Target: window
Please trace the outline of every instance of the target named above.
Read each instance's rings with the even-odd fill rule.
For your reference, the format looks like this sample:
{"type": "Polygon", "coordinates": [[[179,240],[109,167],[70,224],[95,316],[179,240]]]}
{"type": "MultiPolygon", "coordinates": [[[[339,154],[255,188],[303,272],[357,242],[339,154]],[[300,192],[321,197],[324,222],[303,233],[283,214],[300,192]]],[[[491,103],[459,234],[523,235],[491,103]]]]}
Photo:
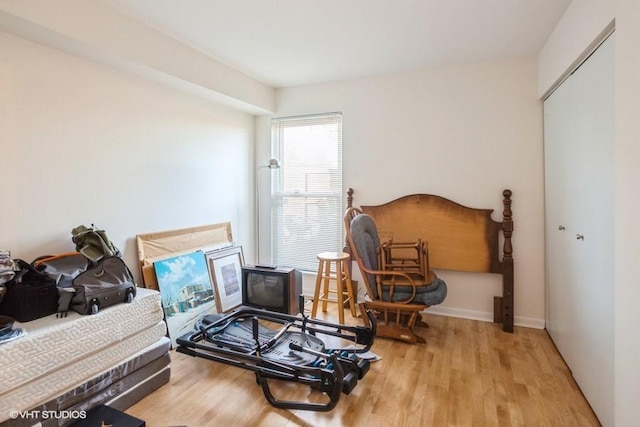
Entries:
{"type": "Polygon", "coordinates": [[[281,167],[274,171],[272,183],[272,200],[271,209],[273,262],[277,265],[286,265],[302,270],[317,271],[317,253],[342,249],[342,113],[331,113],[315,115],[272,119],[272,151],[274,158],[279,160],[281,167]]]}

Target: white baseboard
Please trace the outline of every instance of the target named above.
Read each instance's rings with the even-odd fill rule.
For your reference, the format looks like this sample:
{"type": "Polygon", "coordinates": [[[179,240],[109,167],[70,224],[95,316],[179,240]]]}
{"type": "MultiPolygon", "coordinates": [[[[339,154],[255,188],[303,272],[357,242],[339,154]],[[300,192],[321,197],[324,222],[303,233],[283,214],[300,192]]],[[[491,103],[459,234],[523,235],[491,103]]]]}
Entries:
{"type": "MultiPolygon", "coordinates": [[[[425,312],[430,314],[461,318],[486,322],[493,322],[493,312],[487,312],[439,306],[432,306],[425,312]]],[[[545,320],[543,319],[515,316],[514,323],[515,326],[539,329],[545,329],[545,320]]],[[[314,292],[316,273],[304,274],[303,285],[303,292],[306,298],[312,298],[314,292]]],[[[364,289],[360,285],[358,291],[357,301],[364,301],[364,289]]]]}
{"type": "MultiPolygon", "coordinates": [[[[493,313],[470,310],[436,306],[429,308],[425,313],[450,317],[454,317],[487,322],[493,322],[493,313]]],[[[514,319],[514,324],[515,326],[539,329],[545,329],[545,320],[543,319],[516,316],[514,319]]]]}

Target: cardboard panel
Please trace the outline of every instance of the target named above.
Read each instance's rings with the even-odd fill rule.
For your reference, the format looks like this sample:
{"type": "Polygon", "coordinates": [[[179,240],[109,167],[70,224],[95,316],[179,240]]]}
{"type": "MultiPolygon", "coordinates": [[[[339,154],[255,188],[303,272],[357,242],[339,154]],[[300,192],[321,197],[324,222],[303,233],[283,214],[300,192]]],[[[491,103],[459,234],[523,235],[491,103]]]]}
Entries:
{"type": "Polygon", "coordinates": [[[219,223],[188,228],[163,231],[137,235],[137,243],[143,286],[149,288],[158,289],[157,280],[153,264],[156,261],[199,250],[206,251],[231,245],[233,241],[230,222],[219,223]]]}

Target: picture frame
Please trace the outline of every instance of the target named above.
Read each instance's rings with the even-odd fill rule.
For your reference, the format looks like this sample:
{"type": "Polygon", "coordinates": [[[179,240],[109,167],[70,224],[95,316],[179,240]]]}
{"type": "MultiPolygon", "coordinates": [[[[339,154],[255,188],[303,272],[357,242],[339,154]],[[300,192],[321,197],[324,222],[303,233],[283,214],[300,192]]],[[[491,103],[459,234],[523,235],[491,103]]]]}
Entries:
{"type": "Polygon", "coordinates": [[[154,268],[157,276],[162,305],[166,320],[168,333],[172,343],[172,347],[176,349],[176,339],[188,332],[193,330],[195,323],[204,315],[216,313],[215,293],[211,281],[205,256],[201,250],[171,257],[154,262],[154,268]]]}
{"type": "Polygon", "coordinates": [[[241,245],[233,247],[209,252],[205,254],[211,280],[215,294],[216,305],[218,312],[222,313],[242,304],[242,267],[244,264],[244,258],[241,245]]]}

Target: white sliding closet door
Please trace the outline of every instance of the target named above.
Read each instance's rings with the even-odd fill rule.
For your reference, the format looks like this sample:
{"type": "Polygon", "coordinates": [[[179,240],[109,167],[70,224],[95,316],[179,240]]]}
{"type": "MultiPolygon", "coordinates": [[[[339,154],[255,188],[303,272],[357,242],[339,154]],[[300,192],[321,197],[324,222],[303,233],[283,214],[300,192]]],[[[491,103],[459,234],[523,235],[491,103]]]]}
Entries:
{"type": "Polygon", "coordinates": [[[614,161],[614,39],[612,35],[544,102],[546,262],[546,328],[572,372],[575,379],[603,425],[613,427],[614,377],[613,313],[613,273],[614,247],[613,243],[614,161]]]}

